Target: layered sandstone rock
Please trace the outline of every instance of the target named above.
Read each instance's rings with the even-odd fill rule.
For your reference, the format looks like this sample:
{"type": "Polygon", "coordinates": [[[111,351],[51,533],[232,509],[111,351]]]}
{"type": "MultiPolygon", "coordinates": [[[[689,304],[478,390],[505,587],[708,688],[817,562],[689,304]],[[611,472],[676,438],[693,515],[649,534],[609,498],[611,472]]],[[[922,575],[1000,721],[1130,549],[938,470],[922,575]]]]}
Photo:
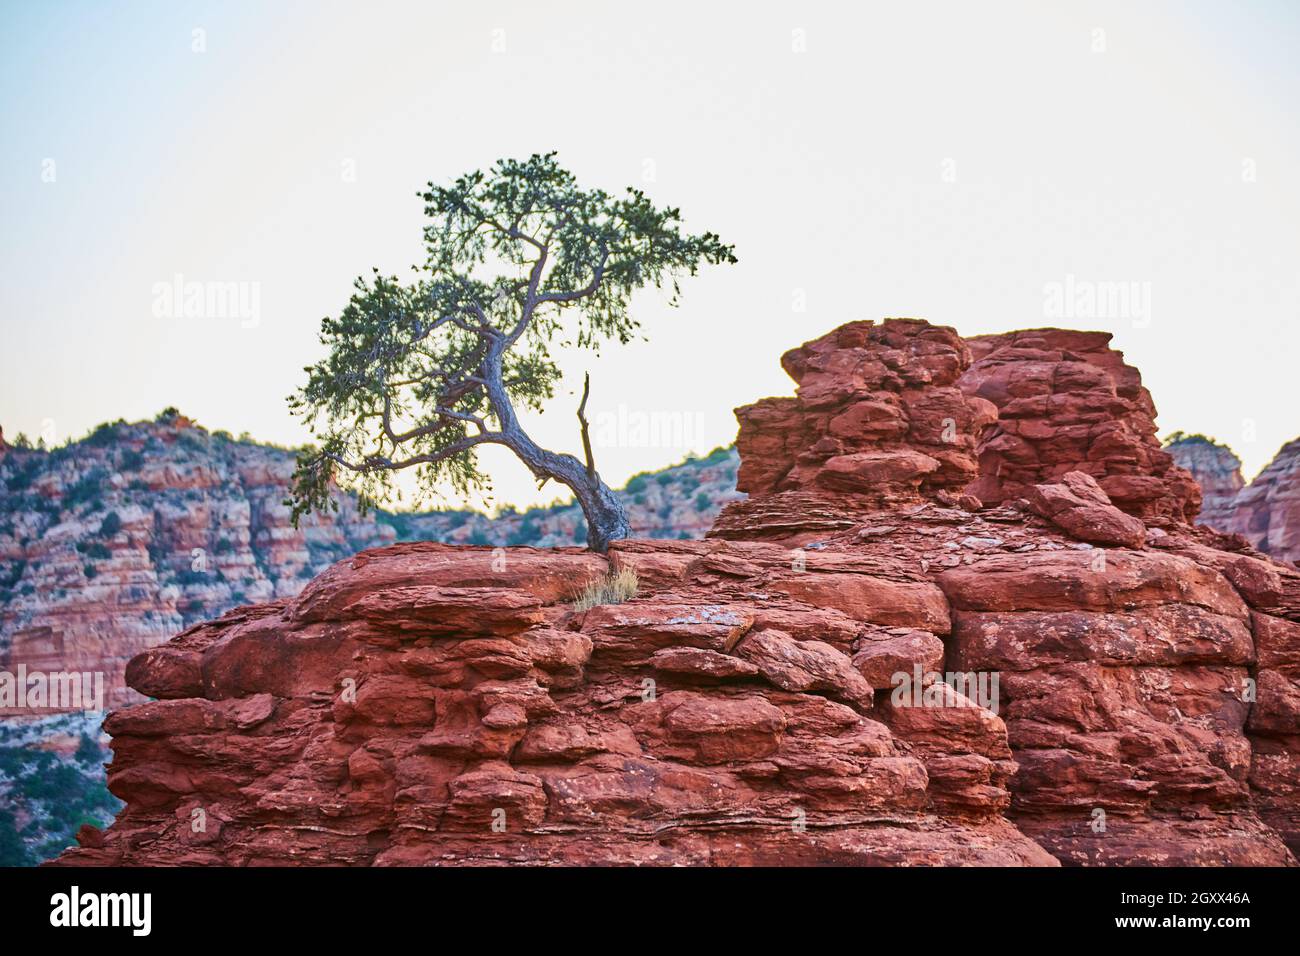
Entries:
{"type": "Polygon", "coordinates": [[[1300,562],[1300,438],[1285,444],[1271,462],[1232,502],[1232,514],[1226,530],[1242,534],[1257,548],[1275,557],[1293,562],[1300,562]]]}
{"type": "Polygon", "coordinates": [[[88,832],[62,863],[603,864],[1051,864],[1056,862],[1002,818],[1012,764],[1002,721],[975,709],[949,744],[926,712],[911,722],[881,722],[875,687],[855,663],[865,645],[882,640],[908,658],[902,637],[947,627],[940,590],[897,567],[897,581],[850,553],[810,557],[811,571],[792,572],[784,547],[728,542],[629,542],[612,550],[608,562],[642,569],[643,591],[630,603],[575,612],[566,599],[590,577],[607,572],[607,559],[580,552],[493,551],[420,544],[364,552],[319,577],[298,599],[230,613],[134,660],[129,676],[135,688],[160,699],[115,713],[108,723],[115,752],[108,783],[128,805],[107,833],[88,832]],[[858,577],[866,587],[822,608],[791,595],[789,583],[858,577]]]}
{"type": "Polygon", "coordinates": [[[1262,557],[1243,541],[1186,524],[1197,496],[1152,440],[1150,399],[1104,339],[1077,333],[1028,332],[981,369],[952,330],[899,320],[849,325],[786,356],[800,394],[741,409],[742,485],[753,497],[725,509],[708,541],[622,541],[608,555],[396,545],[339,562],[298,596],[226,614],[134,659],[126,678],[155,701],[115,713],[111,787],[128,805],[107,833],[90,830],[61,863],[853,863],[1292,864],[1300,839],[1300,572],[1262,557]],[[630,602],[575,611],[568,597],[605,569],[635,571],[643,586],[630,602]],[[988,507],[967,493],[979,438],[982,461],[996,466],[988,507]],[[989,406],[954,387],[962,373],[1010,416],[989,429],[989,406]]]}
{"type": "Polygon", "coordinates": [[[1164,446],[1177,465],[1189,472],[1197,482],[1202,492],[1202,506],[1195,521],[1221,531],[1234,530],[1235,500],[1245,485],[1241,472],[1241,461],[1228,447],[1199,435],[1188,436],[1180,434],[1164,446]]]}
{"type": "Polygon", "coordinates": [[[1195,477],[1202,490],[1204,504],[1196,521],[1220,532],[1241,534],[1257,549],[1275,558],[1293,563],[1300,559],[1300,438],[1285,445],[1268,465],[1248,484],[1243,484],[1239,459],[1229,448],[1202,436],[1185,436],[1180,434],[1166,445],[1166,450],[1195,477]]]}
{"type": "Polygon", "coordinates": [[[879,324],[854,321],[783,355],[782,366],[797,384],[795,398],[768,398],[735,411],[741,426],[736,445],[742,459],[736,486],[753,498],[725,507],[711,534],[728,537],[789,536],[791,530],[814,534],[850,527],[855,513],[873,509],[902,507],[958,492],[977,477],[976,435],[996,419],[996,409],[985,399],[965,395],[956,383],[971,364],[970,352],[954,330],[913,319],[888,319],[879,324]],[[782,495],[788,495],[794,512],[786,515],[782,495]]]}
{"type": "Polygon", "coordinates": [[[1110,333],[1041,329],[970,338],[967,342],[975,360],[958,383],[968,394],[990,401],[997,407],[997,420],[979,442],[979,478],[968,491],[989,504],[1023,497],[1029,487],[1077,471],[1093,476],[1117,507],[1152,524],[1191,522],[1200,506],[1200,491],[1193,477],[1177,465],[1156,439],[1155,407],[1138,371],[1124,362],[1122,353],[1109,347],[1110,333]]]}
{"type": "MultiPolygon", "coordinates": [[[[310,579],[341,557],[402,537],[484,543],[569,543],[586,535],[579,508],[572,504],[491,518],[471,512],[360,515],[352,498],[340,495],[338,513],[306,515],[296,529],[285,504],[295,463],[292,452],[210,433],[180,415],[166,415],[153,423],[105,425],[89,439],[51,452],[14,448],[0,462],[0,672],[24,664],[29,670],[104,672],[110,708],[136,699],[121,679],[129,658],[187,627],[238,605],[297,595],[310,579]]],[[[639,476],[623,494],[633,524],[641,534],[675,538],[702,536],[723,503],[734,499],[735,453],[723,450],[654,475],[639,476]]],[[[23,714],[22,710],[0,710],[0,716],[23,714]]]]}
{"type": "MultiPolygon", "coordinates": [[[[122,675],[128,659],[186,627],[235,605],[297,594],[311,577],[345,554],[395,539],[394,529],[359,515],[351,500],[342,500],[339,513],[311,516],[295,529],[283,501],[294,465],[291,453],[210,435],[182,416],[169,415],[149,424],[106,426],[85,442],[51,452],[12,449],[3,461],[0,519],[0,571],[6,578],[0,596],[0,671],[14,672],[20,663],[30,671],[103,673],[108,708],[140,699],[127,688],[122,675]]],[[[38,716],[61,708],[46,708],[35,714],[11,707],[0,715],[38,716]]]]}
{"type": "MultiPolygon", "coordinates": [[[[242,604],[295,595],[313,577],[341,557],[400,538],[487,544],[567,544],[586,539],[580,508],[571,502],[490,516],[467,510],[360,516],[351,498],[340,497],[340,512],[306,518],[296,530],[284,505],[294,464],[293,452],[207,431],[171,410],[154,422],[105,424],[85,439],[51,451],[35,449],[21,435],[12,446],[0,440],[0,674],[73,672],[87,675],[88,698],[101,674],[108,708],[140,699],[123,681],[123,668],[131,657],[194,624],[242,604]]],[[[26,854],[44,855],[73,836],[42,786],[49,754],[56,754],[66,774],[86,779],[78,795],[102,820],[114,802],[104,788],[102,765],[79,737],[101,739],[98,714],[87,718],[64,702],[8,707],[0,692],[0,733],[10,745],[2,755],[12,772],[0,776],[0,803],[14,808],[26,854]]],[[[735,450],[719,449],[660,472],[635,476],[621,495],[637,533],[658,538],[701,537],[724,502],[735,499],[735,450]]],[[[6,817],[0,815],[0,845],[9,845],[4,830],[6,817]]]]}

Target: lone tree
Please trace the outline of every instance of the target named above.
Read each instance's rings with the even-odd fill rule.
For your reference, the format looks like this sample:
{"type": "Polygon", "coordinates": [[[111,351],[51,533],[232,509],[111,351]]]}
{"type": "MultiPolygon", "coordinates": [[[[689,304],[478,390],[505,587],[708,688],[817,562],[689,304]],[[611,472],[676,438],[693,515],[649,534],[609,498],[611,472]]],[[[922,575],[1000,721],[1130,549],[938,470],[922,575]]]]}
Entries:
{"type": "Polygon", "coordinates": [[[326,358],[307,368],[308,382],[288,402],[320,441],[300,454],[290,500],[295,524],[305,512],[339,507],[330,494],[333,479],[359,493],[363,509],[391,492],[395,472],[415,468],[420,493],[434,493],[443,482],[462,494],[489,485],[476,460],[477,446],[497,443],[515,452],[542,486],[551,479],[570,487],[586,518],[589,548],[601,552],[631,532],[624,508],[596,471],[585,420],[586,384],[578,413],[585,460],[539,447],[518,424],[518,406],[540,411],[561,377],[550,350],[557,343],[596,350],[608,338],[627,344],[640,325],[628,312],[632,291],[650,284],[671,287],[670,304],[677,305],[678,279],[706,263],[736,262],[732,249],[714,234],[690,235],[681,230],[679,209],[657,209],[641,191],[629,188],[622,198],[584,188],[548,154],[497,162],[488,173],[473,171],[444,188],[430,183],[425,193],[427,259],[410,285],[378,273],[355,280],[355,292],[340,316],[322,320],[321,341],[330,349],[326,358]]]}

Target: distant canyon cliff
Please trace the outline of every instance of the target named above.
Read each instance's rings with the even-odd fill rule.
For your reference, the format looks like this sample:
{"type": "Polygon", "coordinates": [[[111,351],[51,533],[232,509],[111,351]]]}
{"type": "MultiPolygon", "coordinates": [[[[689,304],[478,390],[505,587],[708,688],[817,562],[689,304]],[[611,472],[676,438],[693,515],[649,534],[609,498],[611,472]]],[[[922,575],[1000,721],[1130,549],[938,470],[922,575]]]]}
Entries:
{"type": "Polygon", "coordinates": [[[1204,502],[1197,522],[1223,532],[1240,534],[1259,550],[1278,559],[1294,562],[1300,561],[1300,438],[1285,444],[1271,462],[1248,485],[1242,480],[1240,459],[1228,447],[1202,435],[1187,436],[1179,434],[1172,437],[1165,448],[1181,466],[1193,474],[1203,490],[1204,502]]]}
{"type": "MultiPolygon", "coordinates": [[[[570,503],[487,516],[471,510],[360,514],[351,496],[340,495],[338,513],[307,516],[295,530],[285,503],[294,464],[294,452],[208,431],[170,409],[151,422],[104,424],[84,439],[53,450],[36,449],[0,433],[0,674],[74,672],[103,673],[107,710],[144,699],[126,686],[123,673],[129,658],[192,625],[239,606],[296,596],[311,579],[343,557],[405,539],[459,544],[554,547],[586,541],[581,511],[570,503]]],[[[102,820],[114,806],[103,786],[100,716],[89,717],[69,707],[20,708],[0,694],[0,799],[12,809],[0,810],[0,865],[8,828],[14,862],[29,862],[20,846],[41,857],[62,847],[83,817],[102,820]],[[56,765],[65,781],[51,790],[48,777],[56,765]]],[[[730,448],[661,471],[635,476],[621,493],[638,536],[673,539],[702,537],[720,508],[735,497],[736,454],[730,448]]]]}

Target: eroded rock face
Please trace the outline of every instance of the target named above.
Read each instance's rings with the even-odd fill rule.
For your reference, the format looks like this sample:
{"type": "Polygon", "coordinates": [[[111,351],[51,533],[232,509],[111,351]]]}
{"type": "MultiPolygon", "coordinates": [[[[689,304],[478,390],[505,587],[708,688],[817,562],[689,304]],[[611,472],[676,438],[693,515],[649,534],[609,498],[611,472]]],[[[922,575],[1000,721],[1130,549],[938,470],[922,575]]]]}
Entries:
{"type": "Polygon", "coordinates": [[[1239,459],[1228,447],[1201,436],[1180,436],[1166,446],[1167,451],[1194,476],[1202,489],[1204,501],[1198,522],[1221,532],[1241,535],[1254,547],[1275,558],[1294,563],[1300,560],[1300,439],[1287,443],[1267,466],[1248,484],[1243,484],[1239,459]]]}
{"type": "Polygon", "coordinates": [[[1185,523],[1195,497],[1145,440],[1150,400],[1105,342],[1076,333],[1032,333],[1054,358],[1005,355],[979,373],[1019,389],[1002,365],[1043,361],[1047,391],[1012,408],[1015,442],[997,440],[984,411],[952,385],[967,370],[964,346],[951,330],[898,321],[849,325],[786,357],[801,394],[740,409],[747,502],[727,507],[707,541],[620,541],[605,559],[579,552],[399,545],[339,562],[296,597],[226,614],[134,659],[127,680],[158,700],[115,713],[110,786],[128,805],[108,832],[89,831],[62,863],[901,863],[1289,865],[1300,838],[1300,572],[1261,556],[1243,541],[1185,523]],[[575,612],[567,597],[606,568],[635,570],[643,586],[632,601],[575,612]],[[979,436],[1002,463],[990,507],[963,491],[979,436]],[[1095,455],[1091,468],[1027,435],[1031,418],[1095,455]],[[839,458],[910,464],[846,488],[839,458]],[[950,437],[931,441],[935,409],[951,423],[950,437]],[[1089,419],[1094,398],[1123,429],[1089,419]]]}
{"type": "Polygon", "coordinates": [[[1293,562],[1300,562],[1300,438],[1284,445],[1272,461],[1232,502],[1232,517],[1226,530],[1242,534],[1257,548],[1275,557],[1293,562]]]}
{"type": "Polygon", "coordinates": [[[1188,471],[1197,482],[1202,492],[1202,505],[1196,521],[1220,531],[1234,531],[1235,500],[1245,485],[1241,472],[1241,461],[1228,447],[1201,436],[1184,436],[1165,444],[1165,449],[1179,466],[1188,471]]]}
{"type": "Polygon", "coordinates": [[[882,719],[872,647],[887,644],[898,661],[933,663],[938,639],[926,626],[947,628],[918,602],[916,613],[880,609],[893,589],[943,604],[940,590],[917,570],[859,560],[851,550],[809,556],[808,570],[792,571],[785,547],[732,542],[629,542],[612,550],[609,562],[645,569],[643,593],[629,603],[574,612],[564,598],[607,567],[606,559],[580,552],[493,551],[422,544],[367,551],[321,575],[299,598],[234,612],[135,658],[128,679],[158,700],[119,711],[108,720],[115,753],[108,784],[128,805],[108,832],[85,831],[82,848],[63,855],[61,863],[332,863],[336,864],[529,863],[748,864],[861,863],[1052,865],[1056,861],[1004,819],[1012,763],[1002,720],[972,705],[962,709],[960,732],[936,727],[929,713],[882,719]],[[781,585],[822,576],[875,582],[829,608],[784,595],[781,585]]]}
{"type": "Polygon", "coordinates": [[[1110,333],[1041,329],[969,338],[967,342],[975,360],[958,383],[967,393],[995,404],[998,420],[981,437],[979,445],[979,478],[968,490],[988,504],[1023,497],[1031,485],[1054,481],[1073,470],[1091,475],[1120,509],[1149,523],[1187,523],[1195,517],[1200,506],[1200,490],[1191,475],[1177,465],[1156,439],[1155,406],[1136,369],[1126,364],[1121,353],[1109,347],[1110,333]]]}
{"type": "Polygon", "coordinates": [[[980,429],[996,420],[996,409],[986,400],[965,394],[956,384],[971,362],[969,350],[954,330],[913,319],[886,319],[882,323],[852,322],[783,355],[782,366],[798,385],[794,398],[770,398],[736,410],[740,428],[736,444],[742,458],[737,487],[753,499],[729,504],[715,523],[711,535],[742,538],[769,537],[788,539],[797,534],[837,530],[852,526],[854,513],[914,504],[958,493],[977,476],[976,442],[980,429]],[[795,514],[785,514],[783,494],[791,494],[795,514]]]}
{"type": "MultiPolygon", "coordinates": [[[[296,595],[312,577],[343,555],[394,540],[393,529],[364,516],[345,498],[337,514],[310,516],[294,529],[284,500],[294,460],[287,452],[209,434],[181,416],[168,416],[155,423],[107,426],[79,445],[50,452],[13,449],[5,456],[0,501],[0,567],[7,579],[0,593],[0,671],[14,672],[20,663],[30,671],[103,673],[107,708],[139,700],[122,679],[127,660],[184,628],[236,605],[296,595]]],[[[0,715],[41,716],[24,708],[10,708],[0,715]]]]}

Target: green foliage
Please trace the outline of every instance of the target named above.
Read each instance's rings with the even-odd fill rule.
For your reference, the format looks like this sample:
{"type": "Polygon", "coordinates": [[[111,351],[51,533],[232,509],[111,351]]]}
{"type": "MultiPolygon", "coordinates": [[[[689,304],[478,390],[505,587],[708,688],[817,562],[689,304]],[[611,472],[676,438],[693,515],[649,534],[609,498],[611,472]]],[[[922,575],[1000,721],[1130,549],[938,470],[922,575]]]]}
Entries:
{"type": "Polygon", "coordinates": [[[16,464],[13,471],[6,480],[6,487],[10,493],[19,493],[28,489],[42,471],[43,467],[43,456],[34,455],[19,460],[16,464]]]}
{"type": "Polygon", "coordinates": [[[695,507],[698,512],[704,512],[709,510],[712,505],[712,500],[706,492],[702,491],[697,494],[695,501],[695,507]]]}
{"type": "Polygon", "coordinates": [[[624,490],[630,494],[635,494],[641,492],[646,488],[649,477],[647,473],[640,473],[629,479],[624,490]]]}
{"type": "Polygon", "coordinates": [[[523,519],[516,530],[508,536],[506,544],[511,546],[530,545],[535,545],[541,537],[540,523],[540,515],[531,510],[523,519]]]}
{"type": "Polygon", "coordinates": [[[0,572],[0,586],[6,590],[14,588],[22,576],[27,566],[27,561],[19,559],[12,562],[4,571],[0,572]]]}
{"type": "Polygon", "coordinates": [[[118,464],[118,469],[121,473],[138,471],[143,465],[145,461],[145,456],[141,451],[133,449],[127,449],[121,454],[118,464]]]}
{"type": "Polygon", "coordinates": [[[657,484],[664,486],[670,483],[674,480],[674,474],[670,471],[665,471],[657,475],[655,479],[657,484]]]}
{"type": "Polygon", "coordinates": [[[649,285],[670,289],[670,302],[676,305],[679,277],[695,274],[702,263],[736,262],[732,249],[711,233],[683,233],[679,209],[655,207],[641,191],[629,188],[623,196],[581,188],[551,153],[498,161],[490,170],[470,172],[447,186],[430,185],[420,195],[425,205],[425,261],[409,284],[377,272],[356,280],[351,300],[338,316],[322,320],[320,337],[328,356],[306,369],[308,382],[288,401],[293,412],[307,422],[319,444],[300,453],[290,504],[295,522],[310,510],[338,509],[330,488],[335,479],[356,492],[363,510],[393,494],[393,471],[414,468],[419,496],[435,494],[444,483],[460,495],[490,487],[478,464],[476,446],[489,442],[506,444],[522,456],[514,414],[517,406],[541,412],[562,377],[551,351],[554,345],[598,349],[604,341],[630,342],[640,328],[628,309],[633,291],[649,285]]]}
{"type": "Polygon", "coordinates": [[[100,537],[109,538],[114,536],[121,531],[122,526],[122,522],[118,513],[114,511],[110,511],[101,522],[98,534],[100,537]]]}
{"type": "Polygon", "coordinates": [[[80,763],[89,765],[101,762],[103,758],[103,752],[98,742],[87,734],[81,733],[79,745],[74,758],[80,763]]]}
{"type": "Polygon", "coordinates": [[[32,866],[37,862],[26,845],[17,827],[14,811],[7,806],[0,804],[0,867],[9,867],[32,866]]]}
{"type": "Polygon", "coordinates": [[[1216,440],[1200,433],[1187,433],[1179,430],[1167,435],[1163,441],[1163,446],[1167,448],[1172,445],[1182,443],[1191,443],[1204,444],[1222,447],[1216,440]]]}
{"type": "Polygon", "coordinates": [[[98,500],[106,474],[103,468],[95,467],[90,470],[66,491],[62,500],[63,507],[68,510],[72,510],[83,504],[98,500]]]}
{"type": "Polygon", "coordinates": [[[111,550],[101,542],[97,541],[81,541],[76,544],[76,550],[90,558],[100,560],[111,558],[111,550]]]}
{"type": "Polygon", "coordinates": [[[197,453],[206,454],[210,449],[210,440],[203,433],[193,430],[186,429],[178,433],[177,444],[197,453]]]}
{"type": "Polygon", "coordinates": [[[97,426],[82,440],[83,444],[93,447],[106,447],[113,444],[119,440],[119,429],[127,424],[123,418],[116,421],[103,423],[97,426]]]}
{"type": "Polygon", "coordinates": [[[75,833],[84,822],[104,826],[122,806],[121,802],[107,791],[102,773],[102,751],[96,759],[83,760],[89,753],[84,736],[75,761],[64,760],[49,752],[17,746],[0,746],[0,775],[11,782],[0,806],[0,866],[34,865],[55,855],[75,842],[75,833]],[[21,829],[17,828],[17,808],[23,808],[31,820],[21,829]]]}
{"type": "Polygon", "coordinates": [[[98,572],[94,564],[88,562],[83,567],[83,573],[88,580],[95,578],[98,572]]]}

